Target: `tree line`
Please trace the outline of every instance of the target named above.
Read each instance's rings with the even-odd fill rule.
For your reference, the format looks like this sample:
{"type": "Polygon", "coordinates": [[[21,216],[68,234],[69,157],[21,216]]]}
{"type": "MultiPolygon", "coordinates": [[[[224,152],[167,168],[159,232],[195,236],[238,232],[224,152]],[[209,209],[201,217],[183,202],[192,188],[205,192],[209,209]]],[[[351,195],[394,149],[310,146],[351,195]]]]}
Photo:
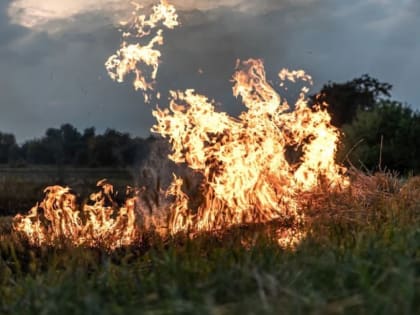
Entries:
{"type": "Polygon", "coordinates": [[[86,128],[83,132],[79,132],[75,127],[70,124],[65,124],[58,128],[49,128],[41,138],[27,141],[21,145],[17,144],[16,140],[14,135],[0,132],[0,164],[7,164],[11,166],[40,165],[64,165],[80,167],[124,167],[132,165],[137,161],[142,159],[147,153],[150,147],[157,138],[151,137],[145,139],[137,137],[132,137],[127,133],[122,133],[112,129],[108,129],[102,134],[97,134],[94,128],[86,128]]]}
{"type": "MultiPolygon", "coordinates": [[[[365,170],[372,171],[388,169],[397,171],[402,174],[415,173],[420,173],[420,113],[400,102],[391,99],[392,86],[366,75],[360,77],[344,83],[334,83],[330,82],[323,86],[320,92],[310,97],[310,106],[318,106],[325,107],[329,112],[332,118],[332,124],[343,131],[342,144],[339,150],[337,158],[339,162],[365,170]]],[[[146,139],[131,136],[127,133],[122,133],[112,129],[108,129],[102,134],[96,134],[95,128],[88,128],[81,132],[69,124],[65,124],[58,128],[49,128],[42,138],[27,141],[21,145],[17,144],[14,135],[0,132],[0,164],[8,164],[12,166],[37,165],[65,165],[89,167],[123,167],[130,166],[145,158],[157,139],[152,136],[146,139]]]]}

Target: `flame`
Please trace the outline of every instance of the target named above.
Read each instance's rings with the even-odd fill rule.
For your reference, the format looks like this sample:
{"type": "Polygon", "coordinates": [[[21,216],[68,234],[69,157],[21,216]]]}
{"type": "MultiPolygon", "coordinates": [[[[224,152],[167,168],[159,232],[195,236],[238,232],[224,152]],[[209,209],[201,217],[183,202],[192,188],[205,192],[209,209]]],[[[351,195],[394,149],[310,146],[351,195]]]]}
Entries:
{"type": "MultiPolygon", "coordinates": [[[[308,107],[304,97],[309,88],[303,87],[300,96],[293,109],[276,92],[267,82],[262,60],[251,59],[237,64],[237,70],[233,77],[234,84],[233,92],[236,97],[241,97],[247,110],[236,119],[215,111],[214,104],[206,97],[189,90],[182,92],[171,92],[172,99],[168,109],[158,109],[152,113],[158,119],[153,131],[169,139],[173,149],[170,159],[177,163],[185,163],[191,168],[204,176],[203,190],[205,201],[195,214],[188,207],[188,197],[181,191],[182,179],[176,177],[169,192],[175,196],[175,202],[169,207],[172,214],[171,228],[173,232],[189,230],[213,230],[236,224],[265,222],[277,219],[294,217],[298,221],[302,219],[300,210],[300,195],[315,189],[321,184],[328,185],[332,188],[340,188],[349,184],[343,174],[346,169],[336,164],[334,159],[340,134],[338,130],[330,124],[330,116],[326,111],[319,108],[313,110],[308,107]],[[290,162],[287,157],[289,148],[301,148],[300,158],[295,162],[290,162]]],[[[279,76],[294,81],[297,77],[311,83],[311,78],[302,71],[292,72],[283,69],[279,76]]]]}
{"type": "Polygon", "coordinates": [[[27,237],[31,244],[38,246],[59,244],[60,241],[66,241],[78,246],[100,246],[112,250],[122,246],[127,246],[139,239],[137,201],[136,197],[127,198],[123,207],[118,207],[113,200],[113,186],[103,180],[98,182],[98,186],[102,190],[90,196],[90,202],[80,207],[77,204],[75,195],[71,193],[69,187],[52,186],[45,189],[46,196],[42,202],[31,209],[27,216],[17,215],[14,219],[14,229],[23,232],[27,237]]]}
{"type": "Polygon", "coordinates": [[[158,28],[159,24],[171,30],[179,25],[178,18],[175,7],[162,0],[160,4],[153,6],[153,13],[149,16],[138,14],[138,12],[143,6],[133,2],[135,8],[133,12],[133,18],[129,21],[121,21],[121,26],[127,29],[122,34],[124,39],[119,50],[106,61],[105,66],[108,73],[112,80],[122,83],[128,74],[134,73],[135,77],[133,83],[134,89],[143,91],[146,104],[150,101],[150,97],[149,93],[154,89],[155,82],[158,72],[161,54],[157,47],[163,45],[164,41],[163,32],[163,28],[158,28]],[[132,39],[139,40],[145,38],[151,37],[146,44],[142,45],[140,43],[130,44],[127,40],[132,39]],[[143,64],[151,68],[151,73],[148,75],[139,67],[143,64]],[[158,29],[153,33],[156,28],[158,29]]]}
{"type": "MultiPolygon", "coordinates": [[[[307,95],[313,79],[302,70],[292,71],[284,69],[279,72],[280,86],[284,86],[286,80],[304,84],[293,107],[276,92],[275,88],[268,83],[262,59],[250,59],[245,61],[238,60],[233,78],[233,95],[241,99],[246,109],[236,118],[215,110],[214,102],[190,89],[185,91],[170,91],[169,108],[158,108],[152,112],[157,121],[152,131],[168,139],[173,149],[169,158],[176,163],[183,163],[202,175],[201,192],[201,203],[194,209],[190,205],[192,196],[188,196],[183,190],[184,180],[175,176],[166,194],[170,201],[165,210],[166,215],[159,217],[155,214],[149,215],[139,201],[139,190],[135,190],[121,208],[114,202],[112,186],[104,181],[99,182],[100,192],[92,195],[88,204],[78,206],[75,195],[67,188],[56,186],[47,188],[44,201],[32,209],[28,215],[15,217],[14,229],[21,232],[35,245],[51,244],[64,239],[75,245],[102,246],[111,250],[139,242],[143,233],[162,220],[171,234],[182,232],[192,233],[224,229],[238,224],[263,223],[275,220],[288,221],[292,229],[279,231],[279,245],[295,244],[305,236],[300,228],[304,222],[303,205],[308,194],[321,188],[328,190],[339,190],[349,185],[344,168],[335,162],[335,156],[341,132],[330,124],[330,117],[324,106],[310,108],[307,103],[307,95]]],[[[147,45],[123,43],[121,49],[107,61],[106,66],[112,79],[122,82],[128,73],[135,72],[134,87],[145,92],[152,91],[158,69],[160,53],[154,46],[163,44],[162,29],[159,29],[147,45]],[[139,68],[143,63],[152,67],[151,78],[147,78],[139,68]]],[[[123,37],[143,38],[150,35],[160,22],[169,29],[178,26],[177,14],[174,7],[162,0],[153,10],[153,14],[148,17],[136,14],[138,6],[134,12],[135,20],[124,24],[133,26],[134,32],[124,32],[123,37]]]]}

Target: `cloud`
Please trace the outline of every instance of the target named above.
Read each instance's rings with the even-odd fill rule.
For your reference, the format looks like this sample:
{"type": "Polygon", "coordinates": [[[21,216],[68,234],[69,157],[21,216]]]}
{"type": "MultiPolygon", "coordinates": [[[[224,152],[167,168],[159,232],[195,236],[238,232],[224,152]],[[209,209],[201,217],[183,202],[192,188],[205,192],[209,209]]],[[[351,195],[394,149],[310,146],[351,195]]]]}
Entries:
{"type": "Polygon", "coordinates": [[[41,1],[37,0],[16,0],[10,3],[8,10],[8,14],[12,22],[27,28],[36,29],[46,31],[58,31],[54,28],[50,30],[49,26],[53,23],[59,21],[71,21],[79,15],[100,12],[107,17],[128,9],[129,6],[127,2],[116,0],[69,0],[65,1],[53,0],[45,0],[41,1]]]}
{"type": "MultiPolygon", "coordinates": [[[[12,88],[0,95],[0,101],[10,100],[10,106],[0,119],[0,127],[15,132],[19,139],[25,139],[41,133],[48,127],[70,122],[81,128],[94,125],[101,129],[109,127],[142,135],[147,135],[154,121],[151,113],[152,107],[142,104],[142,96],[133,91],[130,84],[119,85],[111,81],[106,75],[103,64],[109,55],[113,53],[120,43],[120,35],[113,24],[104,23],[104,18],[96,12],[75,15],[72,21],[62,21],[66,26],[57,34],[37,27],[7,46],[7,50],[13,58],[3,65],[10,75],[8,79],[9,84],[12,88]],[[20,124],[16,123],[24,115],[30,123],[20,124]]],[[[287,46],[276,40],[279,30],[284,30],[284,41],[293,23],[286,30],[287,19],[279,18],[274,14],[261,19],[259,14],[248,14],[233,7],[218,7],[209,11],[193,10],[179,12],[184,25],[166,34],[166,43],[163,49],[163,58],[158,79],[160,91],[164,94],[169,89],[195,88],[200,92],[215,98],[225,104],[223,108],[235,113],[243,109],[232,97],[230,81],[237,58],[263,57],[268,58],[274,53],[279,60],[283,57],[287,46]],[[201,76],[198,72],[199,67],[205,71],[201,76]]],[[[60,24],[59,20],[49,20],[50,25],[60,24]]],[[[159,106],[167,106],[164,100],[159,106]]]]}
{"type": "MultiPolygon", "coordinates": [[[[8,9],[8,15],[13,23],[30,29],[53,33],[61,32],[72,26],[72,22],[76,21],[79,15],[94,14],[102,16],[104,20],[116,24],[122,19],[126,18],[130,13],[133,6],[130,1],[112,0],[12,0],[8,9]]],[[[174,0],[169,2],[175,5],[178,10],[183,11],[191,11],[195,10],[206,11],[213,10],[219,8],[230,8],[230,9],[251,14],[256,13],[267,12],[274,9],[285,8],[292,6],[299,6],[311,4],[317,0],[289,0],[285,1],[271,0],[262,0],[258,1],[248,0],[174,0]]],[[[142,0],[141,5],[145,7],[155,4],[158,0],[142,0]]]]}
{"type": "MultiPolygon", "coordinates": [[[[368,73],[394,85],[396,98],[416,105],[420,97],[416,84],[420,66],[419,60],[420,44],[415,40],[420,21],[412,17],[420,6],[408,1],[384,6],[383,0],[357,0],[353,2],[338,2],[330,0],[272,0],[186,1],[176,0],[181,7],[179,11],[182,27],[167,32],[157,86],[163,94],[169,89],[193,88],[223,104],[219,109],[237,113],[244,108],[232,96],[230,78],[237,58],[264,58],[269,79],[275,79],[278,71],[283,67],[294,69],[302,68],[313,75],[316,84],[314,92],[327,81],[343,82],[363,74],[368,73]],[[400,18],[390,15],[389,5],[398,13],[400,18]]],[[[115,0],[7,0],[0,3],[0,66],[4,75],[0,79],[0,130],[13,132],[21,139],[31,138],[35,135],[41,135],[46,128],[69,122],[82,129],[93,125],[100,130],[110,127],[146,137],[154,121],[151,112],[153,106],[143,105],[141,95],[133,91],[131,84],[116,84],[107,77],[103,64],[121,43],[120,35],[114,24],[118,19],[118,12],[125,14],[131,11],[129,1],[115,0]]],[[[166,107],[163,100],[159,106],[166,107]]]]}

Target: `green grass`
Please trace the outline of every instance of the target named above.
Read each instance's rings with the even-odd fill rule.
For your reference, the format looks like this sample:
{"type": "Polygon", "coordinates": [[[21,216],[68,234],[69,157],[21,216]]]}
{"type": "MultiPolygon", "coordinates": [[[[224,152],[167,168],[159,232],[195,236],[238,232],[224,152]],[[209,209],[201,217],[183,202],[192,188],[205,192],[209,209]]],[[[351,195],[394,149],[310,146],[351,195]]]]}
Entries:
{"type": "Polygon", "coordinates": [[[147,237],[141,247],[129,248],[110,253],[97,249],[69,248],[32,248],[7,229],[9,222],[4,218],[0,224],[0,280],[0,314],[242,314],[416,314],[420,312],[420,192],[420,180],[414,180],[402,187],[394,179],[377,177],[374,182],[361,181],[361,186],[353,185],[355,190],[371,185],[370,192],[350,192],[346,195],[332,196],[311,206],[311,221],[306,239],[294,250],[280,248],[265,227],[241,227],[228,231],[222,235],[202,235],[193,240],[180,236],[173,239],[162,240],[152,235],[147,237]]]}
{"type": "Polygon", "coordinates": [[[2,260],[0,264],[0,312],[7,314],[132,314],[140,313],[159,314],[300,314],[314,313],[325,314],[415,314],[420,310],[420,231],[413,229],[402,229],[343,236],[328,243],[320,243],[310,237],[294,251],[283,250],[269,240],[259,240],[251,249],[246,249],[233,239],[220,241],[210,239],[190,241],[157,247],[144,253],[132,251],[110,255],[99,251],[78,249],[58,251],[53,249],[31,250],[2,245],[2,260]]]}

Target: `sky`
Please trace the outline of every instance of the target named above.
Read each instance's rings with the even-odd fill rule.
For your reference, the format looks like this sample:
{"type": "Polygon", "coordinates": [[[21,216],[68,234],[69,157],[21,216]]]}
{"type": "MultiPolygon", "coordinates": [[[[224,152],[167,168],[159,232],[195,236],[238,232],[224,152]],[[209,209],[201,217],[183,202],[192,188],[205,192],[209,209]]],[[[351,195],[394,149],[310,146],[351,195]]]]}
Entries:
{"type": "MultiPolygon", "coordinates": [[[[281,68],[302,69],[312,75],[315,83],[312,92],[316,93],[326,82],[345,82],[367,73],[383,82],[393,84],[393,98],[420,110],[420,92],[418,76],[420,72],[420,1],[416,0],[252,0],[171,0],[179,11],[181,27],[165,32],[165,43],[158,78],[158,90],[163,91],[193,88],[215,100],[219,110],[225,110],[232,114],[237,114],[244,109],[233,97],[231,79],[237,59],[260,58],[264,60],[269,78],[274,79],[281,68]]],[[[129,83],[119,84],[112,81],[107,75],[104,64],[108,57],[114,53],[121,43],[118,22],[130,15],[132,4],[125,0],[0,0],[0,132],[14,133],[19,142],[42,136],[47,128],[70,123],[80,130],[93,126],[100,132],[108,128],[130,133],[135,136],[147,137],[154,122],[151,113],[155,105],[144,104],[141,93],[134,91],[129,83]]],[[[145,7],[154,3],[150,0],[140,1],[145,7]]],[[[165,97],[158,106],[167,107],[165,97]]]]}

